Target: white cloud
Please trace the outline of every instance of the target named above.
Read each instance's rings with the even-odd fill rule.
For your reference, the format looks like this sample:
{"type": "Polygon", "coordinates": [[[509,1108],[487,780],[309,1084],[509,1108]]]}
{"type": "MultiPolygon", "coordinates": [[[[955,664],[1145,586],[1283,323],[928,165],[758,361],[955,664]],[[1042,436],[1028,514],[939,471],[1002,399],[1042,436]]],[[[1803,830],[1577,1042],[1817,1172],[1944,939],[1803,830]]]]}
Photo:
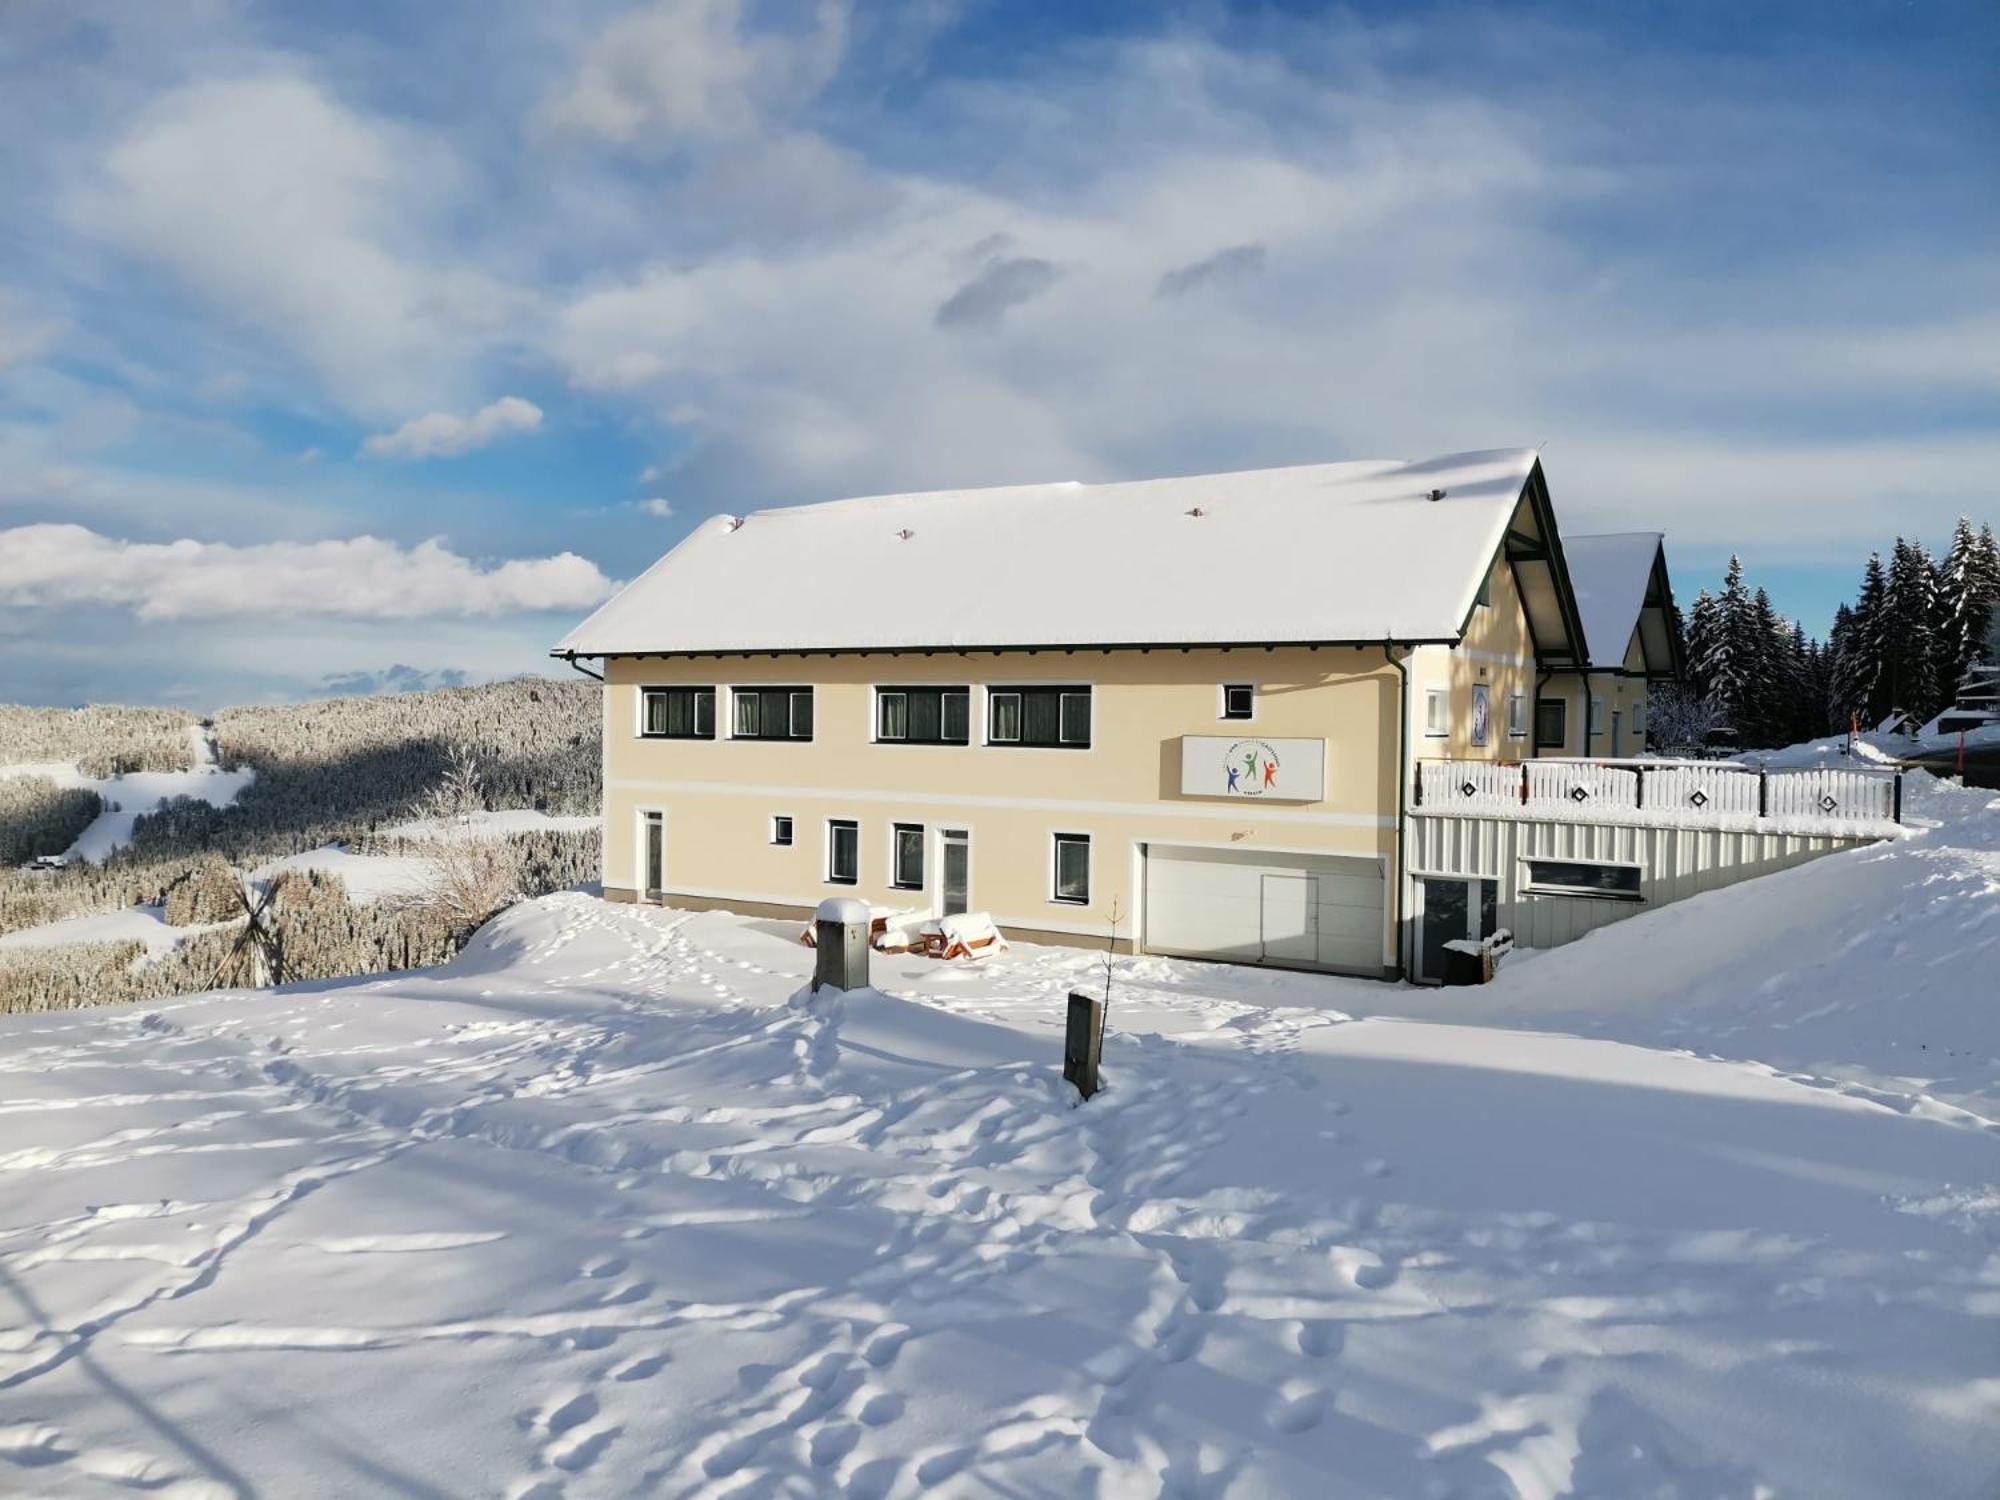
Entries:
{"type": "Polygon", "coordinates": [[[669,500],[662,497],[651,497],[637,503],[637,508],[647,515],[660,519],[666,519],[673,516],[674,508],[669,500]]]}
{"type": "Polygon", "coordinates": [[[458,455],[485,446],[510,434],[532,431],[540,425],[543,414],[540,408],[523,398],[506,395],[465,418],[439,411],[411,419],[391,433],[370,436],[363,449],[372,456],[411,459],[458,455]]]}
{"type": "Polygon", "coordinates": [[[793,31],[750,30],[745,27],[742,0],[660,0],[615,18],[585,49],[572,78],[550,101],[545,114],[551,125],[623,144],[674,144],[685,139],[716,139],[750,134],[772,115],[785,113],[819,93],[838,66],[846,46],[848,6],[835,0],[819,0],[804,28],[793,31]]]}
{"type": "Polygon", "coordinates": [[[0,288],[0,373],[38,359],[61,338],[66,326],[62,319],[37,313],[27,307],[23,298],[0,288]]]}
{"type": "Polygon", "coordinates": [[[342,405],[365,414],[409,410],[457,388],[472,352],[505,334],[525,311],[524,295],[431,247],[436,218],[457,192],[457,169],[435,140],[348,108],[307,77],[274,67],[267,71],[188,84],[155,101],[107,151],[96,174],[75,188],[66,203],[72,223],[171,274],[222,322],[246,326],[303,360],[342,405]]]}
{"type": "Polygon", "coordinates": [[[77,525],[51,524],[0,530],[0,606],[35,608],[90,606],[129,609],[143,619],[162,621],[318,615],[382,620],[442,616],[490,616],[529,611],[586,609],[602,601],[615,587],[592,563],[571,553],[483,566],[433,539],[408,548],[370,535],[336,540],[235,545],[183,539],[168,543],[142,543],[107,537],[77,525]]]}

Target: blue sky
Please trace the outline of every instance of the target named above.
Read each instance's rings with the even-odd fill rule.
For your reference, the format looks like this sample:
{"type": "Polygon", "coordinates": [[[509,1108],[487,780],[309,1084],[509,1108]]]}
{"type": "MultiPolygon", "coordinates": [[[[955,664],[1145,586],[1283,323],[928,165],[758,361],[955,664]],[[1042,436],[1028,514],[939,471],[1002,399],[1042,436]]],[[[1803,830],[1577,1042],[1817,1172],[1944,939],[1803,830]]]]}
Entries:
{"type": "Polygon", "coordinates": [[[1820,632],[1870,549],[1905,531],[1941,543],[1960,510],[2000,521],[2000,89],[2000,13],[1990,3],[1250,6],[707,0],[614,4],[14,0],[0,26],[0,700],[219,703],[307,695],[329,683],[536,671],[563,629],[707,514],[887,489],[1141,475],[1539,443],[1568,529],[1664,528],[1685,598],[1738,550],[1781,607],[1820,632]]]}

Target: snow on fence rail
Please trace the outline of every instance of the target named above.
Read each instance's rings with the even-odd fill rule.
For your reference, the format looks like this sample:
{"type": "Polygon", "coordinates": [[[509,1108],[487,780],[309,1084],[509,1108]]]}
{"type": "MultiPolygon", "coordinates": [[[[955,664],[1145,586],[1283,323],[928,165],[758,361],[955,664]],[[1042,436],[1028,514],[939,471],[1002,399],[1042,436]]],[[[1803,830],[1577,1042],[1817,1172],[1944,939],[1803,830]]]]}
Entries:
{"type": "Polygon", "coordinates": [[[1630,811],[1669,816],[1691,823],[1747,817],[1846,823],[1901,823],[1901,772],[1837,768],[1815,768],[1769,771],[1718,762],[1662,762],[1543,759],[1514,764],[1479,761],[1427,760],[1418,762],[1413,804],[1427,811],[1462,811],[1520,815],[1630,811]]]}

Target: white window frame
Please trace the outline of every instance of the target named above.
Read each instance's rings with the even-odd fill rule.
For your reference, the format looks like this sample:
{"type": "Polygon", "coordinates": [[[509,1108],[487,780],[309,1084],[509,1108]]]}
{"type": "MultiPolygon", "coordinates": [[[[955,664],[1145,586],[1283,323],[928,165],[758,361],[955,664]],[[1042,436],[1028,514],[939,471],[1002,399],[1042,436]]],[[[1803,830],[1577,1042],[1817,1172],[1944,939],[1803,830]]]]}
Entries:
{"type": "Polygon", "coordinates": [[[1050,903],[1070,907],[1088,907],[1091,903],[1094,872],[1093,837],[1085,831],[1052,831],[1050,839],[1050,903]],[[1080,898],[1061,895],[1061,870],[1060,857],[1063,844],[1080,842],[1084,849],[1084,895],[1080,898]]]}
{"type": "Polygon", "coordinates": [[[805,744],[817,739],[817,683],[802,683],[795,677],[765,683],[745,682],[728,685],[727,738],[733,741],[805,744]],[[762,694],[782,689],[787,692],[787,737],[738,734],[736,702],[745,693],[762,694]],[[797,699],[802,696],[814,701],[814,722],[812,735],[794,737],[789,733],[797,718],[797,699]]]}
{"type": "Polygon", "coordinates": [[[647,683],[639,685],[635,731],[636,738],[653,740],[712,741],[720,737],[716,715],[722,690],[717,685],[674,683],[647,683]],[[699,733],[685,736],[649,732],[647,728],[648,695],[670,691],[690,691],[696,694],[696,722],[698,726],[700,717],[699,694],[708,693],[710,700],[711,732],[705,736],[699,733]]]}
{"type": "Polygon", "coordinates": [[[1587,719],[1587,736],[1593,738],[1602,736],[1605,732],[1604,719],[1604,701],[1600,695],[1591,695],[1588,700],[1587,719]]]}
{"type": "Polygon", "coordinates": [[[1516,691],[1509,694],[1508,703],[1508,723],[1507,734],[1510,739],[1525,739],[1528,732],[1527,696],[1524,692],[1516,691]]]}
{"type": "Polygon", "coordinates": [[[793,815],[783,814],[773,814],[770,819],[769,842],[773,847],[794,847],[796,840],[796,820],[793,815]],[[779,827],[783,825],[783,838],[779,837],[779,827]]]}
{"type": "Polygon", "coordinates": [[[666,834],[666,813],[664,808],[653,806],[642,806],[635,809],[635,824],[637,839],[635,848],[634,885],[637,903],[645,904],[654,899],[652,893],[655,888],[661,893],[659,899],[664,905],[664,894],[667,888],[668,848],[666,834]],[[646,833],[648,824],[657,820],[661,830],[661,881],[657,888],[649,887],[646,881],[647,869],[646,833]]]}
{"type": "Polygon", "coordinates": [[[989,700],[988,733],[987,738],[989,743],[999,745],[1019,745],[1023,697],[1018,690],[990,690],[987,696],[989,700]],[[1001,735],[997,728],[1000,718],[998,710],[1002,699],[1012,699],[1014,711],[1014,733],[1010,736],[1001,735]]]}
{"type": "Polygon", "coordinates": [[[1609,860],[1549,855],[1522,855],[1520,859],[1521,872],[1520,889],[1523,893],[1633,903],[1645,901],[1645,866],[1629,860],[1609,860]],[[1633,871],[1637,878],[1637,889],[1627,892],[1540,882],[1534,880],[1533,867],[1537,864],[1585,865],[1633,871]]]}
{"type": "Polygon", "coordinates": [[[860,820],[853,818],[829,818],[824,821],[824,838],[825,842],[823,868],[824,884],[854,886],[859,885],[860,865],[860,820]],[[853,875],[844,879],[836,875],[834,861],[837,829],[851,832],[853,839],[853,875]]]}
{"type": "Polygon", "coordinates": [[[1089,749],[1093,742],[1091,736],[1094,729],[1094,692],[1089,688],[1078,690],[1063,691],[1058,694],[1058,746],[1081,746],[1089,749]],[[1072,736],[1069,731],[1068,718],[1071,703],[1080,699],[1084,706],[1084,713],[1087,721],[1085,734],[1081,737],[1072,736]]]}
{"type": "Polygon", "coordinates": [[[1218,720],[1229,722],[1253,722],[1256,717],[1258,692],[1256,683],[1239,681],[1221,683],[1219,690],[1218,720]],[[1242,714],[1231,714],[1230,709],[1230,694],[1239,691],[1249,694],[1248,710],[1242,714]]]}
{"type": "Polygon", "coordinates": [[[889,887],[894,890],[919,893],[927,889],[929,869],[928,844],[929,832],[925,824],[910,822],[891,822],[889,832],[889,887]],[[900,857],[900,839],[906,833],[915,833],[919,879],[914,885],[901,880],[900,857]]]}
{"type": "Polygon", "coordinates": [[[1427,687],[1425,697],[1425,737],[1435,739],[1448,738],[1450,733],[1450,692],[1448,688],[1427,687]]]}
{"type": "Polygon", "coordinates": [[[876,695],[875,737],[879,742],[898,743],[908,741],[908,715],[907,694],[900,690],[884,690],[878,689],[876,695]],[[895,734],[887,732],[885,721],[887,707],[891,700],[898,700],[902,703],[903,717],[902,732],[895,734]]]}

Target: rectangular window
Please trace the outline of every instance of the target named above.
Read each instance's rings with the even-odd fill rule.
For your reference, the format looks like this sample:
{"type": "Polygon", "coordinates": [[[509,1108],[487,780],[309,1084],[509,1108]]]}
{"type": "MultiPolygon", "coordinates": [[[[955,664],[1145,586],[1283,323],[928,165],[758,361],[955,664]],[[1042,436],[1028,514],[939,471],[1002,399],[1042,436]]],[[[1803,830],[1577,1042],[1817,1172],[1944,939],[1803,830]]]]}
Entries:
{"type": "Polygon", "coordinates": [[[877,690],[877,739],[883,742],[964,745],[969,743],[969,689],[960,687],[885,687],[877,690]]]}
{"type": "Polygon", "coordinates": [[[1054,748],[1088,748],[1091,743],[1091,690],[1087,687],[1036,687],[992,688],[989,697],[989,743],[1054,748]]]}
{"type": "Polygon", "coordinates": [[[1222,690],[1222,718],[1226,720],[1249,720],[1253,717],[1254,703],[1254,684],[1225,684],[1222,690]]]}
{"type": "Polygon", "coordinates": [[[1090,871],[1090,838],[1084,835],[1058,833],[1054,835],[1054,882],[1053,899],[1058,902],[1083,905],[1089,903],[1090,871]]]}
{"type": "Polygon", "coordinates": [[[892,831],[892,887],[906,890],[923,890],[925,881],[924,875],[925,830],[922,825],[894,824],[892,831]]]}
{"type": "Polygon", "coordinates": [[[1636,865],[1536,859],[1527,859],[1528,881],[1525,887],[1530,892],[1633,901],[1642,900],[1641,869],[1636,865]]]}
{"type": "Polygon", "coordinates": [[[791,846],[794,840],[794,819],[788,815],[774,815],[771,821],[771,830],[770,843],[779,846],[791,846]]]}
{"type": "Polygon", "coordinates": [[[1542,698],[1537,701],[1536,740],[1538,746],[1544,748],[1561,748],[1566,741],[1567,700],[1558,698],[1542,698]]]}
{"type": "Polygon", "coordinates": [[[1644,733],[1647,702],[1642,698],[1634,702],[1631,712],[1631,720],[1632,728],[1635,734],[1640,734],[1644,733]]]}
{"type": "Polygon", "coordinates": [[[1508,710],[1508,733],[1511,739],[1525,738],[1527,730],[1527,716],[1526,699],[1523,693],[1516,692],[1509,695],[1508,710]]]}
{"type": "Polygon", "coordinates": [[[858,881],[859,849],[859,824],[849,820],[829,820],[827,827],[827,879],[829,883],[854,884],[858,881]]]}
{"type": "Polygon", "coordinates": [[[1603,701],[1601,697],[1591,696],[1588,703],[1588,733],[1594,737],[1603,734],[1603,701]]]}
{"type": "Polygon", "coordinates": [[[758,687],[733,689],[733,737],[738,739],[809,740],[813,737],[813,693],[810,687],[758,687]]]}
{"type": "Polygon", "coordinates": [[[711,687],[642,688],[642,737],[712,740],[715,734],[715,690],[711,687]]]}
{"type": "Polygon", "coordinates": [[[1430,737],[1446,737],[1449,732],[1449,702],[1447,690],[1433,688],[1426,691],[1426,734],[1430,737]]]}

